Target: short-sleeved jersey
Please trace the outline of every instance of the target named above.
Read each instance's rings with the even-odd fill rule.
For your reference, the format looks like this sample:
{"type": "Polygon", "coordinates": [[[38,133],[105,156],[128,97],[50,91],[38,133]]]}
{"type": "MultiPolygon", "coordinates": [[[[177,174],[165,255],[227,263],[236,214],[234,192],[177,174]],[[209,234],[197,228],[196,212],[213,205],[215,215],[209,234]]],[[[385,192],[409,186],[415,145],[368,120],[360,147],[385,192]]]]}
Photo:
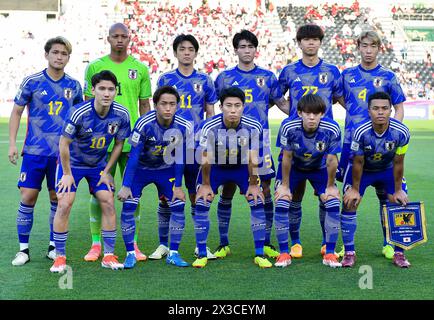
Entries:
{"type": "Polygon", "coordinates": [[[325,116],[329,118],[333,119],[332,104],[333,106],[333,98],[338,98],[342,96],[343,92],[341,80],[341,75],[338,68],[334,65],[327,63],[320,59],[319,63],[312,67],[306,66],[301,59],[284,67],[279,76],[279,82],[282,93],[285,94],[289,91],[290,110],[289,117],[292,118],[297,117],[297,105],[299,100],[306,94],[315,94],[320,96],[326,104],[326,111],[325,116]]]}
{"type": "Polygon", "coordinates": [[[234,129],[228,129],[225,124],[223,118],[223,114],[218,114],[202,123],[200,130],[199,146],[200,150],[212,153],[214,156],[214,164],[220,167],[230,168],[234,168],[249,164],[249,150],[259,150],[259,146],[262,144],[263,136],[263,129],[260,122],[246,116],[242,116],[239,125],[234,129]]]}
{"type": "Polygon", "coordinates": [[[268,116],[268,111],[272,101],[277,101],[283,98],[276,76],[270,71],[257,66],[253,69],[249,71],[243,71],[237,65],[220,73],[215,80],[215,85],[218,97],[223,89],[234,86],[238,87],[244,91],[245,95],[245,105],[243,114],[248,116],[254,119],[260,123],[263,129],[269,129],[268,116]]]}
{"type": "Polygon", "coordinates": [[[129,141],[132,147],[132,153],[140,152],[138,159],[138,167],[146,169],[153,169],[157,170],[169,168],[174,166],[178,160],[179,152],[181,152],[182,158],[185,158],[184,152],[194,149],[194,143],[193,128],[192,124],[176,114],[170,126],[166,128],[160,125],[157,119],[156,111],[152,110],[139,118],[130,136],[129,141]],[[170,152],[174,161],[169,163],[165,155],[170,152]],[[181,150],[176,148],[183,148],[181,150]]]}
{"type": "Polygon", "coordinates": [[[301,117],[292,120],[288,118],[283,121],[280,128],[277,140],[276,146],[285,150],[293,152],[293,156],[292,165],[299,170],[306,171],[322,169],[326,167],[326,155],[331,154],[333,155],[341,152],[341,134],[339,126],[334,120],[326,117],[322,118],[316,131],[310,134],[304,130],[301,117]]]}
{"type": "Polygon", "coordinates": [[[63,136],[73,140],[70,146],[70,161],[71,167],[80,168],[97,168],[105,167],[107,163],[107,154],[109,145],[114,139],[119,140],[125,140],[130,134],[130,117],[127,109],[118,103],[113,102],[107,115],[103,119],[98,115],[94,106],[94,98],[74,107],[66,121],[62,133],[63,136]]]}
{"type": "Polygon", "coordinates": [[[390,118],[388,129],[381,135],[377,134],[374,130],[371,121],[364,122],[354,131],[354,135],[351,144],[351,157],[358,156],[364,156],[364,171],[374,171],[372,172],[382,171],[387,169],[393,167],[393,160],[395,156],[397,148],[406,146],[409,142],[410,136],[409,129],[404,124],[397,120],[390,118]]]}
{"type": "Polygon", "coordinates": [[[357,126],[363,122],[370,120],[368,110],[368,99],[371,94],[381,91],[390,94],[392,105],[398,104],[407,100],[395,74],[390,70],[380,65],[373,69],[369,70],[365,69],[360,65],[344,70],[342,74],[343,88],[346,112],[345,127],[344,143],[351,143],[352,133],[357,126]]]}
{"type": "Polygon", "coordinates": [[[15,104],[28,107],[28,113],[27,132],[23,150],[23,154],[57,157],[59,152],[59,139],[61,134],[65,119],[72,106],[83,101],[83,95],[80,83],[66,74],[60,79],[55,81],[50,78],[46,69],[24,79],[14,100],[15,104]]]}
{"type": "MultiPolygon", "coordinates": [[[[148,68],[141,62],[132,56],[128,56],[126,60],[121,63],[116,63],[112,61],[108,54],[90,63],[87,67],[85,73],[85,81],[84,94],[88,97],[93,97],[91,89],[92,89],[91,80],[92,76],[104,70],[109,70],[114,73],[118,81],[117,94],[115,101],[129,110],[131,121],[131,125],[132,127],[139,117],[139,99],[146,99],[152,97],[150,78],[148,68]]],[[[125,143],[123,150],[123,152],[128,152],[131,148],[129,144],[125,143]]],[[[108,151],[112,151],[110,147],[108,151]]]]}
{"type": "Polygon", "coordinates": [[[178,69],[174,69],[161,75],[157,83],[157,87],[166,86],[173,86],[178,92],[181,99],[178,108],[177,114],[181,117],[193,123],[196,130],[204,119],[204,113],[206,104],[214,104],[218,101],[213,81],[207,74],[194,70],[190,76],[185,76],[180,73],[178,69]]]}

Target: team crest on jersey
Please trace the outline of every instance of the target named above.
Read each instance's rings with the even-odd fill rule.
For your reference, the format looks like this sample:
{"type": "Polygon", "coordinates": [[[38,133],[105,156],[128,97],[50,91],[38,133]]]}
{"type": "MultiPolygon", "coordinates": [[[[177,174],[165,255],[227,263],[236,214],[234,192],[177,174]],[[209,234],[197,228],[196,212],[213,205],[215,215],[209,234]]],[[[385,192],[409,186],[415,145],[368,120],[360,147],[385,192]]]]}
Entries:
{"type": "Polygon", "coordinates": [[[129,69],[128,71],[128,75],[130,79],[134,80],[137,79],[137,70],[135,69],[129,69]]]}
{"type": "Polygon", "coordinates": [[[196,93],[201,93],[203,89],[203,87],[202,83],[196,82],[193,83],[193,88],[196,93]]]}
{"type": "Polygon", "coordinates": [[[119,123],[115,122],[113,123],[109,123],[108,126],[108,133],[112,135],[116,134],[119,129],[119,123]]]}
{"type": "Polygon", "coordinates": [[[328,74],[326,73],[320,73],[319,76],[319,82],[322,84],[326,84],[328,81],[328,74]]]}
{"type": "Polygon", "coordinates": [[[65,99],[71,99],[72,97],[73,90],[70,88],[65,88],[64,91],[64,95],[65,99]]]}
{"type": "Polygon", "coordinates": [[[246,146],[248,141],[247,137],[241,136],[239,137],[238,138],[238,142],[239,146],[244,147],[246,146]]]}
{"type": "Polygon", "coordinates": [[[265,78],[261,76],[260,77],[256,77],[256,82],[259,87],[263,87],[265,84],[265,78]]]}
{"type": "Polygon", "coordinates": [[[377,88],[382,86],[382,79],[377,77],[373,79],[373,83],[374,87],[376,87],[377,88]]]}
{"type": "Polygon", "coordinates": [[[391,151],[393,150],[395,146],[395,142],[391,141],[385,143],[385,147],[387,151],[391,151]]]}
{"type": "Polygon", "coordinates": [[[321,152],[325,150],[325,143],[323,141],[320,141],[316,142],[316,150],[320,151],[321,152]]]}
{"type": "Polygon", "coordinates": [[[27,176],[26,172],[21,172],[20,175],[19,179],[22,183],[23,182],[26,180],[26,176],[27,176]]]}

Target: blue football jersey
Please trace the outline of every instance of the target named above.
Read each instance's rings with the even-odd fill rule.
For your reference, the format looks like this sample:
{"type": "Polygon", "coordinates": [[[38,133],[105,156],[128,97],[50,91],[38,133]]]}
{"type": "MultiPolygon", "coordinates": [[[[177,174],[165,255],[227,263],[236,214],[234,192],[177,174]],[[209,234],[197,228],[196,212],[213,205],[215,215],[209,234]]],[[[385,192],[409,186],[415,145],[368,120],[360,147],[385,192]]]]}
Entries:
{"type": "Polygon", "coordinates": [[[384,133],[380,135],[375,132],[372,126],[372,122],[368,121],[363,123],[354,131],[354,135],[351,144],[351,157],[358,156],[364,156],[364,171],[371,171],[375,172],[384,170],[393,167],[393,160],[396,154],[397,148],[406,146],[409,142],[410,136],[409,129],[401,122],[395,119],[391,118],[389,122],[389,127],[384,133]]]}
{"type": "Polygon", "coordinates": [[[371,70],[366,70],[360,65],[344,70],[342,74],[343,88],[346,112],[345,127],[344,143],[351,143],[352,133],[357,126],[363,122],[370,120],[368,109],[368,99],[371,94],[381,91],[389,94],[393,105],[398,104],[407,100],[395,74],[390,70],[380,65],[371,70]]]}
{"type": "Polygon", "coordinates": [[[316,131],[312,134],[308,134],[303,127],[301,118],[292,119],[286,118],[281,125],[278,136],[276,146],[285,150],[293,152],[293,156],[292,165],[296,168],[304,171],[321,169],[326,167],[326,155],[331,154],[336,154],[341,152],[341,132],[339,126],[334,120],[326,117],[322,118],[316,131]]]}
{"type": "Polygon", "coordinates": [[[94,107],[94,98],[74,107],[66,121],[62,132],[63,136],[73,140],[70,146],[70,161],[71,167],[80,168],[96,168],[105,167],[107,163],[107,150],[113,139],[120,140],[126,139],[130,134],[130,119],[128,110],[120,104],[113,102],[107,115],[103,119],[98,115],[94,107]]]}
{"type": "Polygon", "coordinates": [[[334,65],[324,62],[321,58],[318,64],[312,67],[306,66],[301,59],[286,66],[285,66],[279,76],[279,83],[283,94],[289,91],[290,111],[289,117],[292,118],[297,117],[297,105],[299,100],[304,96],[308,94],[315,94],[320,96],[326,104],[326,111],[325,116],[329,118],[333,119],[332,104],[333,106],[333,98],[340,98],[343,94],[343,90],[341,80],[341,75],[338,68],[334,65]]]}
{"type": "Polygon", "coordinates": [[[24,79],[14,100],[15,104],[28,107],[28,113],[27,132],[23,149],[23,153],[27,154],[44,156],[57,157],[59,152],[59,140],[65,120],[71,107],[83,101],[83,95],[80,83],[66,74],[60,79],[56,81],[52,80],[45,69],[42,71],[32,75],[24,79]]]}
{"type": "Polygon", "coordinates": [[[236,129],[228,129],[225,125],[223,119],[223,114],[219,114],[202,123],[200,129],[199,150],[209,152],[214,155],[214,164],[222,167],[231,168],[249,164],[249,150],[258,150],[263,140],[263,128],[259,122],[247,116],[242,116],[239,124],[236,129]]]}
{"type": "Polygon", "coordinates": [[[206,104],[215,104],[218,100],[213,81],[207,74],[194,70],[192,74],[187,77],[181,74],[178,69],[176,69],[165,73],[160,76],[157,83],[157,87],[166,86],[172,86],[177,90],[180,96],[181,100],[178,106],[178,115],[183,118],[194,123],[194,128],[197,129],[200,124],[204,119],[204,115],[206,104]]]}

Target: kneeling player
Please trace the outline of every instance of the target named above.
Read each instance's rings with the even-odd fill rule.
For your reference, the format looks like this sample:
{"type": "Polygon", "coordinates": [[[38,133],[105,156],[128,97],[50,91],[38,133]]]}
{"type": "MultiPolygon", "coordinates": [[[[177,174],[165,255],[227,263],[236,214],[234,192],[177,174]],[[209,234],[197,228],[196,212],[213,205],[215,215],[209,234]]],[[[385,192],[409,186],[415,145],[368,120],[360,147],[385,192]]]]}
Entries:
{"type": "Polygon", "coordinates": [[[182,189],[182,179],[184,168],[183,155],[186,151],[187,140],[191,142],[188,152],[194,149],[193,127],[189,122],[174,114],[181,98],[175,88],[168,86],[163,86],[156,90],[153,97],[155,110],[149,112],[138,119],[129,141],[132,147],[129,160],[124,174],[123,185],[118,194],[118,199],[124,202],[121,217],[123,239],[126,246],[127,256],[124,263],[125,268],[133,268],[136,263],[136,259],[134,247],[134,238],[136,225],[134,215],[141,196],[143,188],[152,183],[156,185],[159,193],[169,205],[171,211],[169,224],[170,250],[166,260],[167,264],[183,267],[189,266],[179,255],[178,250],[185,226],[184,208],[185,204],[185,195],[182,189]]]}
{"type": "MultiPolygon", "coordinates": [[[[342,237],[345,249],[345,253],[342,262],[342,267],[351,267],[355,264],[356,258],[354,242],[354,235],[357,227],[356,218],[356,211],[367,187],[372,186],[377,189],[382,189],[387,193],[389,201],[405,205],[408,201],[407,195],[402,189],[402,179],[404,171],[404,159],[410,137],[409,130],[405,125],[391,117],[391,98],[386,92],[378,92],[369,96],[368,105],[370,120],[363,123],[355,130],[351,145],[351,155],[354,163],[348,165],[344,178],[344,204],[341,216],[342,237]]],[[[408,268],[410,264],[405,257],[402,248],[395,246],[395,253],[393,257],[393,263],[402,268],[408,268]]]]}
{"type": "Polygon", "coordinates": [[[280,267],[285,267],[291,264],[291,259],[288,246],[288,228],[293,240],[299,241],[299,232],[301,217],[301,211],[289,210],[292,197],[292,191],[308,180],[311,184],[326,210],[325,224],[326,246],[326,252],[323,258],[323,264],[333,267],[341,267],[334,252],[339,232],[339,215],[340,199],[339,192],[335,184],[335,176],[338,163],[336,154],[341,151],[341,134],[338,124],[330,118],[323,118],[327,107],[320,96],[309,94],[300,99],[297,105],[297,111],[300,118],[293,120],[288,118],[282,122],[277,141],[277,147],[283,148],[283,157],[277,174],[275,198],[276,203],[275,216],[275,227],[281,253],[278,257],[275,266],[280,267]]]}

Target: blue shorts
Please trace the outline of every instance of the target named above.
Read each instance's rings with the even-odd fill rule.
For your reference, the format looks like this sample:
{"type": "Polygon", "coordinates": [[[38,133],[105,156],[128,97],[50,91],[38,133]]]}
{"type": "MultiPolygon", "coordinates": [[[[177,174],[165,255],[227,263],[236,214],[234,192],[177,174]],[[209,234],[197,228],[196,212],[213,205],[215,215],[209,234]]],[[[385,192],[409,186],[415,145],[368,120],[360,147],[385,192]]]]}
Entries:
{"type": "Polygon", "coordinates": [[[260,149],[260,158],[262,158],[262,162],[259,165],[259,175],[261,180],[266,180],[264,181],[270,180],[276,176],[275,167],[274,161],[272,155],[271,150],[269,147],[265,147],[260,149]]]}
{"type": "Polygon", "coordinates": [[[338,166],[338,171],[336,177],[337,180],[343,182],[344,180],[345,170],[346,172],[347,167],[350,162],[350,150],[351,144],[349,143],[344,143],[342,149],[338,166]]]}
{"type": "Polygon", "coordinates": [[[148,185],[152,183],[157,187],[159,198],[165,198],[170,201],[172,200],[174,184],[175,182],[175,172],[174,168],[169,168],[157,170],[153,169],[137,168],[131,189],[134,198],[140,198],[142,194],[143,189],[148,185]]]}
{"type": "Polygon", "coordinates": [[[196,188],[197,180],[200,168],[200,165],[196,163],[192,164],[186,164],[184,168],[184,173],[185,185],[187,189],[189,194],[195,194],[196,192],[196,188]]]}
{"type": "MultiPolygon", "coordinates": [[[[315,195],[320,195],[324,193],[327,187],[328,175],[327,168],[324,168],[316,170],[305,171],[299,170],[292,165],[290,175],[290,191],[293,192],[295,191],[299,184],[307,180],[308,180],[314,189],[315,195]]],[[[280,161],[279,164],[276,178],[275,189],[280,185],[282,178],[282,167],[280,161]]]]}
{"type": "MultiPolygon", "coordinates": [[[[240,194],[246,194],[249,184],[249,177],[248,166],[244,165],[237,168],[224,168],[217,165],[211,165],[210,179],[211,187],[214,193],[217,194],[218,192],[218,188],[223,185],[229,183],[235,183],[240,189],[240,194]]],[[[202,185],[202,170],[200,170],[198,177],[197,184],[197,189],[201,183],[202,185]]]]}
{"type": "Polygon", "coordinates": [[[56,175],[57,157],[52,157],[40,156],[36,155],[24,154],[22,163],[21,168],[20,176],[18,182],[18,188],[22,187],[41,190],[43,181],[46,176],[46,181],[48,190],[55,190],[56,175]]]}
{"type": "MultiPolygon", "coordinates": [[[[95,194],[99,191],[106,190],[104,191],[109,191],[108,187],[104,183],[98,186],[97,185],[101,177],[100,174],[104,169],[103,167],[97,168],[79,168],[71,167],[71,171],[75,181],[76,187],[72,186],[71,188],[71,192],[76,192],[80,181],[84,178],[87,180],[89,187],[89,191],[91,194],[95,194]]],[[[60,163],[57,167],[56,178],[56,192],[58,192],[58,188],[57,186],[61,179],[63,175],[63,169],[60,163]]],[[[115,190],[112,188],[112,193],[115,190]]]]}
{"type": "MultiPolygon", "coordinates": [[[[395,184],[393,171],[393,167],[379,172],[371,172],[363,171],[360,183],[360,187],[359,190],[360,196],[363,196],[365,191],[368,186],[372,186],[377,189],[381,189],[385,190],[388,194],[393,195],[395,191],[395,184]]],[[[346,171],[344,182],[344,186],[343,191],[345,192],[352,184],[352,164],[349,164],[346,171]]]]}

